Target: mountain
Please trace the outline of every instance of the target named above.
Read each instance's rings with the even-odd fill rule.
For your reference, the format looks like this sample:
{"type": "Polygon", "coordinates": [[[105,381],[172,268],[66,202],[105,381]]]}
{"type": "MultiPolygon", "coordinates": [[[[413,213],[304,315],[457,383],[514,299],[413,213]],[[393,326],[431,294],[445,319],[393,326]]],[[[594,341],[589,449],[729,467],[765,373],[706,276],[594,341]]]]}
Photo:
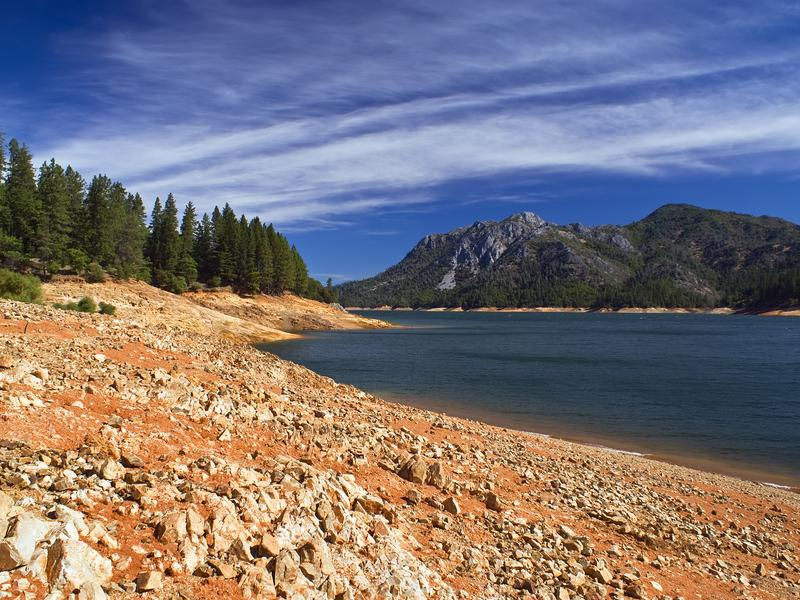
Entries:
{"type": "Polygon", "coordinates": [[[549,223],[530,211],[516,214],[498,222],[483,220],[447,233],[426,235],[398,264],[373,277],[338,286],[340,302],[349,306],[408,306],[412,307],[461,306],[467,309],[482,306],[585,306],[604,307],[642,306],[695,307],[733,306],[748,307],[799,303],[800,293],[800,226],[778,218],[704,209],[684,204],[667,204],[639,221],[623,226],[608,225],[589,227],[580,224],[560,225],[549,223]]]}

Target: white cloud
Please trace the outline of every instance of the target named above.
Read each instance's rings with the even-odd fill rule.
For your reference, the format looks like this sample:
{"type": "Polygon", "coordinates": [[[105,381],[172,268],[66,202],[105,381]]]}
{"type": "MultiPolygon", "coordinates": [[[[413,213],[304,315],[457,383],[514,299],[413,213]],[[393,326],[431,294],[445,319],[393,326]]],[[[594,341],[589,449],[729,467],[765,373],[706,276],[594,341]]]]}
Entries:
{"type": "MultiPolygon", "coordinates": [[[[509,3],[407,4],[390,11],[372,5],[335,3],[315,13],[288,5],[268,8],[214,3],[192,3],[186,26],[177,30],[174,15],[154,15],[157,25],[148,31],[112,29],[90,42],[101,61],[91,64],[76,83],[96,102],[95,114],[86,115],[87,130],[67,138],[49,137],[40,154],[74,164],[85,173],[105,172],[150,198],[171,192],[206,209],[228,201],[238,209],[299,229],[347,226],[354,215],[437,201],[432,189],[455,180],[478,177],[512,178],[518,173],[606,171],[661,175],[688,168],[719,172],[747,168],[741,157],[782,152],[773,169],[789,168],[800,149],[800,71],[795,67],[798,45],[774,44],[752,31],[768,31],[796,7],[780,2],[766,3],[756,15],[735,2],[720,9],[680,2],[671,5],[607,0],[587,9],[585,3],[509,3]]],[[[63,39],[64,51],[86,51],[86,37],[63,39]]]]}

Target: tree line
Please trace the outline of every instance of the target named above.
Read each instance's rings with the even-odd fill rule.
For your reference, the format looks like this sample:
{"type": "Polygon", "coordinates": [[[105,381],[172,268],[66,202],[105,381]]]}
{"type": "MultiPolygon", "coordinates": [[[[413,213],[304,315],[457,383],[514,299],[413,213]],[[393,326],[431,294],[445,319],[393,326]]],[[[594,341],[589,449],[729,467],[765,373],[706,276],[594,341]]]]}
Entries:
{"type": "Polygon", "coordinates": [[[89,279],[100,280],[107,274],[120,279],[137,278],[177,293],[203,286],[231,286],[240,293],[280,294],[285,291],[327,302],[337,301],[330,278],[325,286],[309,276],[306,264],[297,249],[270,224],[262,223],[258,217],[237,216],[228,204],[200,217],[191,201],[187,202],[180,218],[175,197],[170,192],[163,203],[156,197],[148,224],[143,198],[105,175],[95,175],[89,183],[71,166],[64,168],[53,159],[42,164],[37,174],[28,147],[13,138],[6,147],[0,134],[0,258],[4,266],[20,271],[29,271],[45,277],[64,271],[86,274],[89,279]]]}

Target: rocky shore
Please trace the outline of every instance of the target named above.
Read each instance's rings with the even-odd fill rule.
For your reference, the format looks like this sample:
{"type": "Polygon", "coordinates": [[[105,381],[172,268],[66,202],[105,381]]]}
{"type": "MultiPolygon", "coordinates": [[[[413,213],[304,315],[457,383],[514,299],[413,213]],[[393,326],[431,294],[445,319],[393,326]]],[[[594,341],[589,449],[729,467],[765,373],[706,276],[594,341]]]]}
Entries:
{"type": "Polygon", "coordinates": [[[221,326],[175,317],[159,298],[137,305],[134,298],[114,316],[76,313],[0,300],[0,598],[313,598],[343,600],[362,598],[418,598],[657,599],[800,598],[800,497],[791,492],[541,436],[520,433],[387,402],[250,347],[238,316],[221,326]]]}

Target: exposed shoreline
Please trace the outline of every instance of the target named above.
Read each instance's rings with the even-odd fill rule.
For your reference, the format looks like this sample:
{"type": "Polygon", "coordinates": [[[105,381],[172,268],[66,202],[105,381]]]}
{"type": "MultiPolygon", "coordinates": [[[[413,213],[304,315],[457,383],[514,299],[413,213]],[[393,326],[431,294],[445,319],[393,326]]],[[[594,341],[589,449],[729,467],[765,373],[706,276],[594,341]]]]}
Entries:
{"type": "MultiPolygon", "coordinates": [[[[136,598],[138,582],[157,585],[154,597],[229,598],[322,597],[339,589],[355,598],[372,589],[378,597],[455,598],[604,597],[741,599],[800,598],[800,496],[788,491],[603,448],[518,431],[387,401],[251,347],[249,338],[228,335],[236,320],[200,323],[180,317],[186,301],[177,297],[173,315],[169,297],[152,294],[147,303],[119,305],[118,316],[70,313],[48,307],[1,301],[0,414],[3,424],[0,448],[0,489],[8,495],[0,517],[38,519],[71,536],[67,551],[84,553],[92,570],[89,581],[115,598],[136,598]]],[[[39,554],[8,573],[11,596],[27,588],[36,597],[64,589],[57,560],[45,573],[34,567],[66,546],[42,539],[39,554]]],[[[119,286],[95,287],[96,296],[120,292],[119,286]]]]}
{"type": "Polygon", "coordinates": [[[487,313],[546,313],[609,314],[688,314],[711,315],[745,315],[795,317],[800,316],[800,308],[768,309],[761,311],[733,309],[729,307],[709,308],[702,308],[632,307],[615,309],[607,308],[573,307],[535,307],[521,308],[481,307],[469,309],[464,309],[460,307],[442,307],[420,308],[381,306],[377,307],[345,307],[346,311],[359,312],[375,311],[380,312],[454,312],[487,313]]]}
{"type": "Polygon", "coordinates": [[[490,414],[479,411],[464,410],[454,404],[449,407],[442,404],[431,407],[430,402],[422,398],[377,392],[376,395],[391,402],[461,419],[465,419],[513,431],[523,435],[541,436],[593,448],[616,452],[711,474],[731,477],[752,483],[778,487],[800,495],[800,477],[790,475],[783,472],[766,470],[758,465],[748,464],[744,466],[737,462],[703,457],[695,453],[681,454],[677,452],[649,449],[635,443],[629,443],[625,439],[569,432],[555,427],[534,430],[521,428],[509,420],[504,419],[502,414],[490,414]]]}

